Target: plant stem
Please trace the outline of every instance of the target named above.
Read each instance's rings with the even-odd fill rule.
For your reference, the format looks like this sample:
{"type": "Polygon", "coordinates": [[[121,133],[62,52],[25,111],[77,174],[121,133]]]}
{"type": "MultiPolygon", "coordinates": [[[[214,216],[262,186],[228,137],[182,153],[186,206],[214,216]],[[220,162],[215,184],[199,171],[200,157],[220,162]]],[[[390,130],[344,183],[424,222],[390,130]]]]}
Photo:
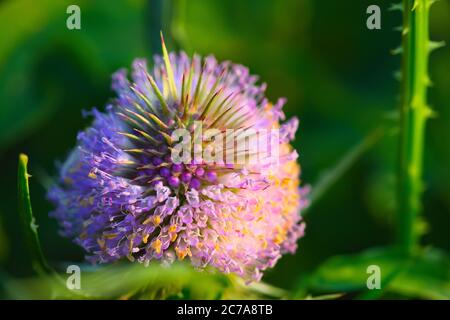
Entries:
{"type": "Polygon", "coordinates": [[[160,32],[162,31],[165,37],[165,41],[170,51],[175,51],[182,50],[189,51],[189,42],[185,27],[185,18],[187,6],[186,0],[149,0],[149,15],[148,19],[149,23],[150,39],[152,51],[156,53],[160,52],[161,44],[160,32]]]}
{"type": "Polygon", "coordinates": [[[52,270],[49,266],[42,252],[35,222],[35,219],[32,211],[29,188],[29,182],[28,180],[30,176],[27,171],[28,157],[24,154],[19,154],[18,173],[18,211],[21,222],[24,235],[26,240],[30,255],[33,269],[40,275],[47,275],[52,274],[52,270]]]}
{"type": "Polygon", "coordinates": [[[402,47],[403,51],[402,72],[402,83],[401,122],[399,186],[398,194],[399,200],[399,220],[398,243],[405,254],[411,254],[418,240],[417,232],[415,232],[415,222],[421,210],[421,197],[423,189],[422,173],[425,127],[426,120],[430,117],[431,111],[427,104],[427,88],[429,84],[428,69],[428,60],[430,49],[428,25],[428,17],[431,0],[403,0],[403,32],[402,47]]]}
{"type": "Polygon", "coordinates": [[[185,0],[174,0],[172,7],[172,16],[171,20],[170,31],[176,45],[176,50],[185,50],[189,51],[188,37],[186,32],[185,25],[185,18],[187,5],[185,0]]]}
{"type": "Polygon", "coordinates": [[[317,182],[313,186],[311,194],[309,196],[309,206],[302,210],[302,215],[304,218],[310,210],[330,189],[342,176],[346,174],[351,167],[385,135],[386,128],[383,125],[375,129],[371,132],[360,142],[347,151],[343,156],[332,168],[322,173],[317,182]]]}

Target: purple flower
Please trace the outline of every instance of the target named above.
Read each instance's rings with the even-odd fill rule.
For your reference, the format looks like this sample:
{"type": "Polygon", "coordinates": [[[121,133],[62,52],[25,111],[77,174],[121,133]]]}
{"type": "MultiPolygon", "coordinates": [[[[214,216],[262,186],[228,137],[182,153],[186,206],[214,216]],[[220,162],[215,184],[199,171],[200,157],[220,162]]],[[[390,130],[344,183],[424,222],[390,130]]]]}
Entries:
{"type": "Polygon", "coordinates": [[[135,59],[130,82],[123,69],[113,75],[112,87],[117,95],[103,113],[95,109],[87,114],[93,117],[92,125],[78,135],[77,145],[61,167],[58,183],[50,189],[48,196],[57,208],[50,214],[59,221],[62,235],[72,238],[86,250],[88,260],[94,263],[110,262],[126,257],[130,260],[148,263],[153,260],[172,262],[176,256],[179,260],[188,258],[193,265],[200,267],[212,266],[225,273],[235,273],[249,281],[261,279],[263,270],[274,265],[283,253],[296,251],[296,241],[303,236],[304,224],[301,220],[300,211],[307,203],[304,188],[299,188],[300,169],[296,161],[296,153],[289,143],[293,138],[299,122],[295,119],[280,125],[285,116],[281,110],[285,101],[281,98],[274,106],[264,97],[265,85],[257,85],[257,79],[245,67],[228,62],[218,63],[212,55],[202,60],[196,55],[191,59],[184,53],[168,54],[163,43],[163,56],[156,56],[154,67],[148,70],[145,60],[135,59]],[[176,130],[184,129],[195,137],[199,121],[203,129],[214,129],[217,134],[230,130],[234,132],[251,129],[258,132],[258,146],[262,138],[269,141],[267,149],[256,148],[250,143],[242,150],[234,150],[234,144],[225,143],[213,151],[216,161],[210,162],[196,156],[197,151],[206,150],[215,144],[201,136],[201,144],[196,146],[194,140],[187,142],[192,147],[193,157],[188,163],[172,161],[172,152],[176,146],[172,136],[176,130]],[[216,160],[220,154],[229,154],[231,149],[232,159],[216,160]],[[244,162],[235,161],[244,151],[248,152],[244,162]]]}

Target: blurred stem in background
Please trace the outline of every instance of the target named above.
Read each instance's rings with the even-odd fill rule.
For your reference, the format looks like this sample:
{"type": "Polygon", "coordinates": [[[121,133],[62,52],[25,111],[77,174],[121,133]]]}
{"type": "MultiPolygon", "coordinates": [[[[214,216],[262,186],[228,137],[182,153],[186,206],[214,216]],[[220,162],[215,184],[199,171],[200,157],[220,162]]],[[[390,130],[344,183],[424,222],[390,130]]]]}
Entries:
{"type": "Polygon", "coordinates": [[[430,84],[428,73],[428,62],[429,54],[432,48],[429,38],[429,9],[433,0],[403,0],[403,15],[402,48],[403,54],[402,69],[402,99],[400,112],[401,118],[400,153],[399,186],[398,194],[399,208],[398,243],[405,254],[411,254],[418,240],[417,223],[420,212],[422,208],[421,199],[423,189],[422,174],[425,128],[426,120],[433,114],[427,103],[427,88],[430,84]]]}
{"type": "Polygon", "coordinates": [[[44,275],[52,271],[43,255],[40,244],[37,232],[37,226],[32,211],[29,188],[29,184],[28,180],[30,176],[27,171],[28,157],[24,154],[19,154],[18,179],[18,209],[22,226],[27,243],[30,250],[31,260],[33,269],[40,275],[44,275]]]}
{"type": "Polygon", "coordinates": [[[311,209],[328,191],[354,164],[386,134],[386,125],[379,126],[371,132],[360,142],[349,150],[331,169],[324,171],[317,182],[315,183],[309,196],[309,206],[302,210],[302,215],[304,218],[311,209]]]}
{"type": "Polygon", "coordinates": [[[150,24],[149,27],[151,47],[153,53],[159,52],[161,45],[160,31],[162,31],[166,42],[171,51],[176,50],[176,51],[181,50],[190,51],[187,34],[185,30],[186,4],[186,0],[149,0],[149,9],[148,11],[150,16],[148,20],[150,24]]]}

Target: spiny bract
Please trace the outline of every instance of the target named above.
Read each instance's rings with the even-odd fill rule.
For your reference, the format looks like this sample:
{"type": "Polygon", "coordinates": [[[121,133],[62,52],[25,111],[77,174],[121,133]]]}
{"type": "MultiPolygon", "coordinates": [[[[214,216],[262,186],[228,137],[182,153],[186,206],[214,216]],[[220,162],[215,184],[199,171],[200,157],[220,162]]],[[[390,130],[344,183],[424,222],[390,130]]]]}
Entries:
{"type": "Polygon", "coordinates": [[[288,142],[293,139],[298,123],[295,118],[282,125],[284,98],[273,105],[264,97],[265,85],[256,85],[257,77],[249,74],[248,68],[228,62],[218,63],[212,55],[202,59],[196,55],[191,59],[184,52],[168,54],[163,41],[163,56],[155,56],[153,70],[148,70],[145,60],[137,59],[133,62],[132,83],[127,79],[126,71],[121,70],[113,75],[112,87],[118,96],[101,112],[95,109],[87,113],[94,118],[92,125],[78,135],[77,145],[60,169],[60,179],[50,190],[48,196],[57,208],[50,214],[59,221],[62,235],[72,238],[88,252],[87,259],[94,263],[110,262],[126,257],[130,260],[148,263],[152,260],[171,262],[188,258],[193,265],[202,268],[212,266],[225,273],[234,273],[249,281],[260,280],[263,270],[274,265],[283,253],[296,251],[296,241],[303,235],[305,225],[301,221],[300,211],[306,204],[304,188],[299,188],[299,167],[296,161],[297,155],[288,142]],[[189,163],[173,163],[170,152],[173,148],[172,132],[183,127],[191,133],[199,120],[205,129],[214,128],[221,131],[246,128],[280,130],[276,142],[278,154],[275,165],[266,161],[247,164],[209,163],[193,160],[189,163]]]}

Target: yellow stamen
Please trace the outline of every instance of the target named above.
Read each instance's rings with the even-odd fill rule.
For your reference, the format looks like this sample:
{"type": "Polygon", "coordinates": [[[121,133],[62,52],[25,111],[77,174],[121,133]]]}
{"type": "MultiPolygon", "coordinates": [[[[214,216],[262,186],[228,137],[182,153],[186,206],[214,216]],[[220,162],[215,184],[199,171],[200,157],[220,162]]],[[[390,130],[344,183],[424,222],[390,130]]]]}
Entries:
{"type": "Polygon", "coordinates": [[[156,252],[158,255],[161,251],[161,249],[162,243],[160,239],[156,239],[151,245],[151,246],[156,252]]]}
{"type": "Polygon", "coordinates": [[[154,216],[153,221],[154,225],[156,226],[160,224],[161,222],[161,217],[159,215],[155,215],[157,216],[154,216]]]}

